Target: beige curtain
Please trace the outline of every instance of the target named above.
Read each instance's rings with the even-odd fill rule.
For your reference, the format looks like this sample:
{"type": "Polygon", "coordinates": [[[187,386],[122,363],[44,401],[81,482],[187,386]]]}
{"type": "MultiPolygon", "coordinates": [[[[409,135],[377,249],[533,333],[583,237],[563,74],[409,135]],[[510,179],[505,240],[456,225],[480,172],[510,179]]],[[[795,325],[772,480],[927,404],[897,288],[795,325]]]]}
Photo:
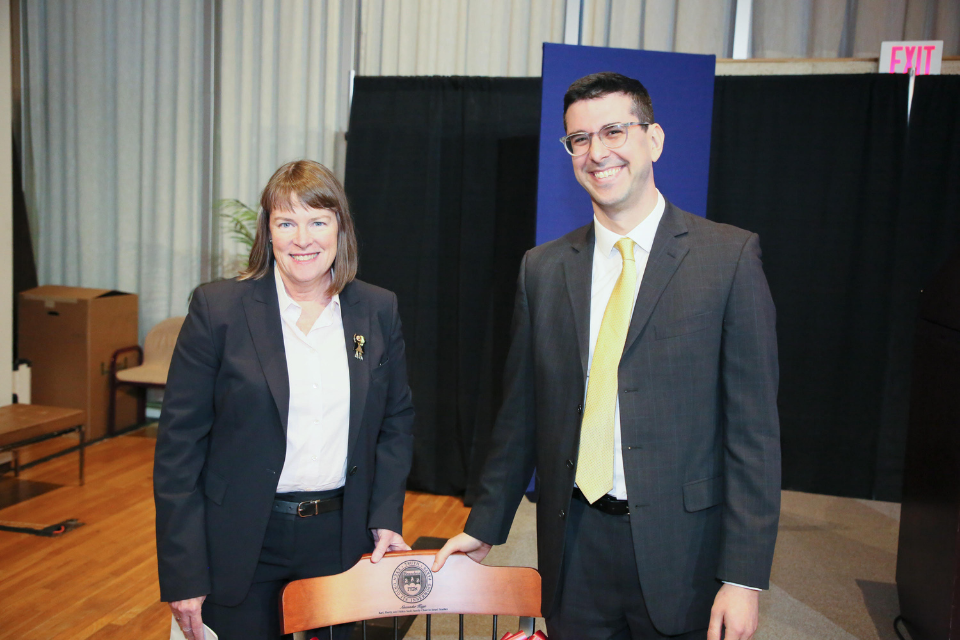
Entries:
{"type": "Polygon", "coordinates": [[[581,43],[585,45],[691,53],[713,54],[719,57],[731,57],[736,0],[583,0],[581,31],[581,43]]]}
{"type": "Polygon", "coordinates": [[[543,42],[563,42],[565,0],[363,0],[360,31],[359,75],[457,75],[480,76],[540,76],[543,42]]]}
{"type": "Polygon", "coordinates": [[[752,54],[756,58],[788,58],[877,57],[883,40],[944,40],[944,55],[960,55],[960,0],[753,0],[752,54]]]}
{"type": "MultiPolygon", "coordinates": [[[[237,199],[256,209],[260,192],[268,179],[282,163],[308,157],[334,169],[338,163],[337,148],[338,133],[346,129],[351,46],[345,46],[353,28],[349,12],[352,2],[337,0],[233,0],[222,3],[218,148],[219,162],[217,199],[237,199]]],[[[234,276],[246,257],[247,249],[234,241],[222,222],[219,253],[223,278],[234,276]]]]}
{"type": "Polygon", "coordinates": [[[115,289],[139,294],[141,336],[160,320],[186,312],[189,293],[200,281],[201,232],[203,5],[193,0],[146,2],[123,0],[85,0],[81,2],[23,2],[23,147],[24,187],[40,283],[115,289]]]}

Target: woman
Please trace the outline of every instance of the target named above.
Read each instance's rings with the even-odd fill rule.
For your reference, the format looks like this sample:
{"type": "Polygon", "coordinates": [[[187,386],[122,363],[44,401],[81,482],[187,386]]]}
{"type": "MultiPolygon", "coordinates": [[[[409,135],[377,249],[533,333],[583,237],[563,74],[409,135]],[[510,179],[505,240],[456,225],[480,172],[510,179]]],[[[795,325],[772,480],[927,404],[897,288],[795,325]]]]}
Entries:
{"type": "Polygon", "coordinates": [[[354,279],[357,268],[357,242],[344,191],[331,172],[316,162],[301,160],[281,166],[266,185],[248,268],[237,279],[206,284],[196,289],[171,364],[157,440],[154,475],[160,588],[187,640],[202,640],[204,622],[224,640],[279,638],[278,599],[282,585],[291,580],[340,573],[372,549],[374,563],[387,551],[409,549],[400,536],[405,482],[411,464],[413,409],[407,381],[404,347],[395,294],[354,279]]]}

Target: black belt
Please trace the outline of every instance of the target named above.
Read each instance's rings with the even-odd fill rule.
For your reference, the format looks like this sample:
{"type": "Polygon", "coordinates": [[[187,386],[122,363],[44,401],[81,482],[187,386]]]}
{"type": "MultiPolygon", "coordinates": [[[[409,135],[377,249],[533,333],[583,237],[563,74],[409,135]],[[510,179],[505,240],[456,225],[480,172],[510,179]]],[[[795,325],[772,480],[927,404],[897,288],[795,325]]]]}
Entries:
{"type": "Polygon", "coordinates": [[[608,494],[606,494],[594,502],[590,503],[579,488],[575,486],[573,489],[573,497],[606,514],[619,516],[629,514],[628,500],[619,500],[614,498],[608,494]]]}
{"type": "Polygon", "coordinates": [[[310,517],[342,509],[343,501],[343,488],[337,490],[325,492],[311,492],[315,495],[320,495],[316,499],[296,500],[300,497],[297,493],[285,494],[278,494],[273,503],[272,511],[304,517],[310,517]]]}

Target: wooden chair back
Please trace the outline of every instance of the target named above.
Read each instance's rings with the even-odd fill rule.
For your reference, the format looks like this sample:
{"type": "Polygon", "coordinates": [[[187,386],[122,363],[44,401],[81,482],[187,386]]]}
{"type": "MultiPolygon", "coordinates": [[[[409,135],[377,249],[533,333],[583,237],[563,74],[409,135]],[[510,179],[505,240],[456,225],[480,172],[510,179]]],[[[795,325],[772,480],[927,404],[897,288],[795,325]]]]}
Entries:
{"type": "Polygon", "coordinates": [[[437,551],[417,551],[390,552],[377,564],[372,564],[368,553],[354,567],[341,574],[295,581],[285,586],[281,595],[281,627],[284,634],[344,623],[394,616],[445,614],[509,615],[532,618],[541,617],[541,578],[535,569],[523,567],[495,567],[482,565],[459,553],[450,556],[442,569],[436,573],[430,571],[437,551]]]}

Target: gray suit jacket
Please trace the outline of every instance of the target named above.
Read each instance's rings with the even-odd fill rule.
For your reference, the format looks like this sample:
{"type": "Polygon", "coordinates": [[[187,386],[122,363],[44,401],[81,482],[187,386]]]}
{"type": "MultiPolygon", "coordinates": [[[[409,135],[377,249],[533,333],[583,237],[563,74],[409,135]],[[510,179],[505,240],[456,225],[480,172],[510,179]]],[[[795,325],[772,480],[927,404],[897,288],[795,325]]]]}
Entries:
{"type": "MultiPolygon", "coordinates": [[[[276,285],[272,274],[259,280],[213,282],[196,289],[176,346],[165,391],[155,456],[154,486],[159,577],[162,601],[175,601],[207,594],[214,603],[232,606],[243,600],[253,579],[286,452],[286,432],[290,392],[276,285]]],[[[412,459],[413,406],[407,380],[404,345],[395,294],[355,279],[340,294],[345,349],[349,355],[350,405],[347,475],[344,491],[342,529],[342,567],[345,571],[374,546],[370,529],[383,528],[400,532],[406,480],[412,459]],[[365,336],[364,360],[354,358],[354,333],[365,336]]]]}
{"type": "MultiPolygon", "coordinates": [[[[621,552],[634,553],[652,621],[662,633],[672,635],[707,626],[711,605],[722,580],[767,589],[777,529],[780,498],[779,422],[776,403],[778,374],[774,308],[762,268],[757,235],[691,215],[667,203],[643,276],[619,368],[622,449],[634,546],[621,552]]],[[[526,253],[518,280],[512,342],[506,367],[504,401],[494,428],[492,449],[482,474],[480,494],[466,525],[466,532],[490,544],[504,543],[529,476],[536,467],[541,489],[537,508],[539,567],[542,576],[544,614],[549,615],[556,603],[568,510],[574,481],[587,367],[594,232],[592,223],[526,253]]]]}

